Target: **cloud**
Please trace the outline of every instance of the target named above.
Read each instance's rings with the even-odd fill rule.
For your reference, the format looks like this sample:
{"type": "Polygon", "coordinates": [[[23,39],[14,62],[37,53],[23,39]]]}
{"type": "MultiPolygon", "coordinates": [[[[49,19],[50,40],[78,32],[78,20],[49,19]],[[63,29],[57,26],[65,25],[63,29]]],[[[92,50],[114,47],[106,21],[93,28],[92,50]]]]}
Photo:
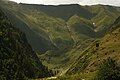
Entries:
{"type": "Polygon", "coordinates": [[[120,0],[83,0],[81,3],[81,4],[86,5],[101,4],[110,5],[113,5],[120,6],[120,0]]]}
{"type": "Polygon", "coordinates": [[[45,0],[11,0],[9,1],[14,1],[18,3],[24,3],[37,4],[43,4],[43,1],[45,0]]]}
{"type": "Polygon", "coordinates": [[[39,4],[49,4],[53,5],[64,4],[74,4],[78,3],[76,4],[88,5],[99,4],[112,5],[120,6],[120,0],[12,0],[10,1],[15,1],[19,3],[22,2],[22,3],[26,3],[39,4]]]}
{"type": "Polygon", "coordinates": [[[70,4],[75,3],[73,4],[78,4],[83,0],[43,0],[44,2],[44,4],[70,4]]]}

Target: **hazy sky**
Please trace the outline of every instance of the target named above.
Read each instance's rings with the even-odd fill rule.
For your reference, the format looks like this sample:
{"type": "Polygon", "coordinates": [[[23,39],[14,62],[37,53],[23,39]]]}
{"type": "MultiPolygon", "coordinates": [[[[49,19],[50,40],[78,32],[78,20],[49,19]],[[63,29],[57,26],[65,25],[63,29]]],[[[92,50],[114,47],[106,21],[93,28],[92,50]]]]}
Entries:
{"type": "Polygon", "coordinates": [[[48,4],[52,5],[65,4],[71,4],[75,3],[83,5],[87,5],[100,4],[111,5],[120,6],[120,0],[12,0],[10,1],[15,1],[19,3],[21,2],[22,3],[38,4],[44,4],[48,5],[48,4]]]}

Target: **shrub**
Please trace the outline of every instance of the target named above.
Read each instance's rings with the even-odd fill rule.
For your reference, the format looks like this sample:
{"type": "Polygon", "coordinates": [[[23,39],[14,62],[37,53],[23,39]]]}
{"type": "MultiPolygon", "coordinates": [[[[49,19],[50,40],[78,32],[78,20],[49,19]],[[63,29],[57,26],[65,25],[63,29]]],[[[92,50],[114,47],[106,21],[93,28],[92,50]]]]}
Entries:
{"type": "Polygon", "coordinates": [[[119,80],[120,78],[120,67],[118,67],[116,61],[110,58],[106,59],[108,60],[104,60],[104,61],[99,68],[99,69],[95,78],[93,79],[96,80],[119,80]]]}

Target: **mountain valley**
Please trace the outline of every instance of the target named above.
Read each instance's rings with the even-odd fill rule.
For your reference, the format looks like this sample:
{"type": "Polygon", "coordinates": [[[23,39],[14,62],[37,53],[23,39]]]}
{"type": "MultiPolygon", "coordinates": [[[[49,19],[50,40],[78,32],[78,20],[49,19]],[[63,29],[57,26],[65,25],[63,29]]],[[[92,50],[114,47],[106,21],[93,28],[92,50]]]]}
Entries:
{"type": "Polygon", "coordinates": [[[120,21],[120,7],[107,5],[101,5],[101,4],[89,6],[83,6],[76,4],[56,5],[58,6],[52,5],[45,5],[31,4],[19,3],[8,1],[1,0],[0,3],[0,57],[1,66],[0,75],[1,80],[7,79],[14,80],[41,79],[46,79],[51,77],[52,80],[52,76],[57,80],[119,80],[120,78],[120,21]],[[108,70],[110,72],[105,72],[108,70]]]}

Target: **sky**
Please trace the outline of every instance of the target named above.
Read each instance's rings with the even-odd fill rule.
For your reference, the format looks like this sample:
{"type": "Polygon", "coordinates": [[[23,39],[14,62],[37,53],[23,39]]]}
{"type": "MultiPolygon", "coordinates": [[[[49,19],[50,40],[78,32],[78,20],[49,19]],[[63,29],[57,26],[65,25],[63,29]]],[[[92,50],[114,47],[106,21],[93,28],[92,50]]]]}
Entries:
{"type": "Polygon", "coordinates": [[[89,5],[100,4],[109,5],[120,6],[120,0],[11,0],[9,1],[14,1],[20,3],[24,3],[35,4],[39,4],[52,5],[66,4],[76,4],[85,5],[89,5]]]}

